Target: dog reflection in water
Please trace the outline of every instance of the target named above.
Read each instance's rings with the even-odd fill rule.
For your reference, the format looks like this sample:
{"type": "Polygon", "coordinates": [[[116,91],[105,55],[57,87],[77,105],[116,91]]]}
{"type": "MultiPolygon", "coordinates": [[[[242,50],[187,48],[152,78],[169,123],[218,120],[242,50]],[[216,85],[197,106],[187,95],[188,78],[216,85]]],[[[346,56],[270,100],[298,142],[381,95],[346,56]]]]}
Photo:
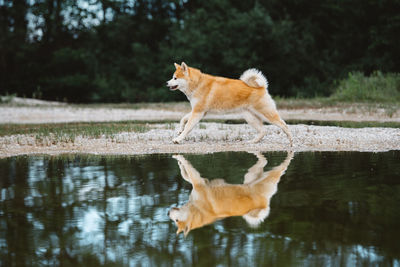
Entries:
{"type": "Polygon", "coordinates": [[[258,159],[256,164],[250,168],[244,178],[244,184],[227,184],[224,180],[220,179],[209,180],[201,177],[199,173],[183,156],[179,155],[173,156],[177,160],[180,168],[182,177],[187,181],[192,184],[193,188],[187,203],[179,208],[174,207],[168,212],[168,216],[173,220],[178,228],[177,234],[183,231],[185,236],[193,229],[201,227],[220,219],[232,216],[242,216],[252,226],[258,226],[268,216],[270,208],[270,199],[276,192],[280,177],[284,174],[290,163],[293,157],[293,152],[289,152],[285,160],[278,166],[267,172],[262,171],[267,163],[267,161],[261,153],[254,153],[258,159]]]}

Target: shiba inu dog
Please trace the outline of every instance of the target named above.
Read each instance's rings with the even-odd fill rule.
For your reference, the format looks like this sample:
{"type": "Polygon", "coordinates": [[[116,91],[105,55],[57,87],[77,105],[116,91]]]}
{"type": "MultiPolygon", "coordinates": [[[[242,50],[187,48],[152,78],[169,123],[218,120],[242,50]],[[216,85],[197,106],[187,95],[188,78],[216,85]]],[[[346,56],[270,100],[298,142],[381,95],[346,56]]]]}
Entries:
{"type": "Polygon", "coordinates": [[[187,135],[208,111],[219,111],[238,110],[244,112],[244,119],[253,127],[257,130],[258,134],[251,142],[256,143],[260,141],[265,135],[266,131],[263,126],[263,120],[280,127],[286,134],[292,147],[292,136],[287,125],[280,117],[277,111],[275,103],[267,91],[268,82],[264,75],[259,71],[255,69],[250,69],[244,72],[239,79],[232,79],[214,76],[202,73],[199,69],[188,67],[183,61],[181,65],[175,64],[176,71],[174,73],[172,79],[167,82],[167,86],[172,90],[180,90],[186,95],[191,104],[192,110],[181,119],[178,131],[179,136],[173,139],[173,143],[179,143],[183,141],[187,135]]]}
{"type": "Polygon", "coordinates": [[[244,184],[228,184],[222,179],[209,180],[201,177],[197,170],[181,155],[173,156],[177,160],[180,168],[182,177],[187,181],[192,184],[193,188],[187,203],[181,207],[174,207],[169,210],[168,215],[175,223],[178,228],[177,234],[183,231],[185,236],[193,229],[212,223],[217,220],[232,216],[242,216],[252,226],[258,226],[269,215],[270,207],[270,199],[276,192],[280,178],[284,173],[288,167],[293,157],[293,152],[289,152],[285,160],[278,166],[267,172],[262,171],[267,163],[267,161],[261,153],[256,153],[258,160],[256,164],[250,168],[244,178],[244,184]]]}

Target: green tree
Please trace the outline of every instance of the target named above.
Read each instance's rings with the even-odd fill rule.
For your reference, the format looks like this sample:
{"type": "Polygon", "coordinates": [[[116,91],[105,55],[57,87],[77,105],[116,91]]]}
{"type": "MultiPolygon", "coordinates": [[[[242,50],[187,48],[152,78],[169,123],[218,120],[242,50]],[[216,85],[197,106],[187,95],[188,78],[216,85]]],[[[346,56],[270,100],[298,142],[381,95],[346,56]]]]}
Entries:
{"type": "Polygon", "coordinates": [[[165,87],[165,81],[169,79],[174,69],[172,62],[183,61],[208,73],[236,78],[247,68],[256,67],[265,73],[270,82],[270,90],[273,95],[312,97],[318,95],[330,95],[335,81],[345,78],[349,72],[359,71],[369,75],[375,71],[390,72],[400,72],[399,36],[400,30],[400,0],[347,0],[341,1],[271,0],[249,1],[227,0],[182,1],[146,0],[90,0],[86,1],[60,0],[2,0],[0,6],[0,94],[15,93],[20,96],[37,97],[75,102],[133,102],[185,100],[183,94],[169,92],[165,87]]]}

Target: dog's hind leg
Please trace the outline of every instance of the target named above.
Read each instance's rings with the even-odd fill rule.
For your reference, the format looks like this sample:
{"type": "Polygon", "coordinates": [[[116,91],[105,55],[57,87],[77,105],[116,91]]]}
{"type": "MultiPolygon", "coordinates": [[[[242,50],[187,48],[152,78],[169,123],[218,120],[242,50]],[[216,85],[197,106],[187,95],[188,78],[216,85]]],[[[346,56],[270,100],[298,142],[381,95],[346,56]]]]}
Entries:
{"type": "Polygon", "coordinates": [[[258,160],[252,167],[248,169],[248,171],[245,175],[243,184],[249,184],[261,178],[263,173],[264,168],[267,164],[267,160],[265,158],[260,152],[255,152],[257,153],[253,153],[257,158],[258,160]]]}
{"type": "Polygon", "coordinates": [[[257,143],[265,136],[266,132],[266,130],[264,129],[262,120],[255,114],[249,111],[245,111],[244,114],[244,118],[249,125],[250,125],[257,130],[258,133],[258,135],[248,142],[252,143],[257,143]]]}
{"type": "Polygon", "coordinates": [[[280,178],[286,171],[290,163],[294,156],[294,152],[292,151],[288,151],[288,153],[284,161],[279,165],[275,167],[271,170],[265,173],[266,177],[268,183],[276,184],[279,182],[280,178]]]}
{"type": "Polygon", "coordinates": [[[285,122],[281,119],[278,113],[275,108],[271,108],[263,106],[260,108],[255,108],[254,112],[258,115],[259,114],[263,116],[268,122],[277,126],[282,129],[287,136],[290,142],[290,146],[293,146],[293,139],[290,131],[288,127],[285,122]]]}

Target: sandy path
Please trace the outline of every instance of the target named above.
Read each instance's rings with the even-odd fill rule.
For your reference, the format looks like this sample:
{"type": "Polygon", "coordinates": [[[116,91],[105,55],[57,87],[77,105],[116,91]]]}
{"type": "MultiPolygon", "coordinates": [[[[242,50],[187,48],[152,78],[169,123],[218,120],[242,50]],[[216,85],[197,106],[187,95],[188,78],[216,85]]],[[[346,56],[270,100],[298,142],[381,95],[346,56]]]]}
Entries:
{"type": "MultiPolygon", "coordinates": [[[[92,139],[77,137],[73,143],[53,142],[51,137],[46,141],[38,144],[34,136],[24,135],[19,135],[0,137],[0,157],[5,157],[17,155],[41,153],[48,154],[73,153],[108,154],[137,154],[160,153],[207,153],[225,151],[272,151],[288,149],[288,142],[285,135],[276,127],[271,125],[265,126],[268,131],[267,135],[259,144],[251,144],[247,142],[256,134],[247,124],[202,123],[201,127],[197,126],[184,143],[176,145],[171,142],[175,132],[164,124],[149,124],[150,130],[144,133],[120,133],[110,138],[103,137],[98,139],[92,139]]],[[[400,129],[388,128],[350,128],[297,125],[289,125],[294,137],[293,151],[375,151],[400,150],[400,129]]]]}
{"type": "MultiPolygon", "coordinates": [[[[53,107],[24,107],[0,106],[0,123],[58,123],[62,122],[117,121],[137,120],[148,121],[173,120],[178,121],[186,113],[183,111],[160,110],[148,109],[133,109],[111,108],[81,108],[73,106],[53,107]]],[[[331,108],[325,108],[321,109],[301,109],[287,110],[283,109],[279,111],[284,120],[320,120],[343,121],[387,121],[400,122],[400,115],[398,111],[390,116],[383,111],[378,109],[370,112],[358,110],[331,108]]],[[[237,113],[225,114],[213,114],[211,113],[206,116],[207,119],[242,119],[242,115],[237,113]]]]}

